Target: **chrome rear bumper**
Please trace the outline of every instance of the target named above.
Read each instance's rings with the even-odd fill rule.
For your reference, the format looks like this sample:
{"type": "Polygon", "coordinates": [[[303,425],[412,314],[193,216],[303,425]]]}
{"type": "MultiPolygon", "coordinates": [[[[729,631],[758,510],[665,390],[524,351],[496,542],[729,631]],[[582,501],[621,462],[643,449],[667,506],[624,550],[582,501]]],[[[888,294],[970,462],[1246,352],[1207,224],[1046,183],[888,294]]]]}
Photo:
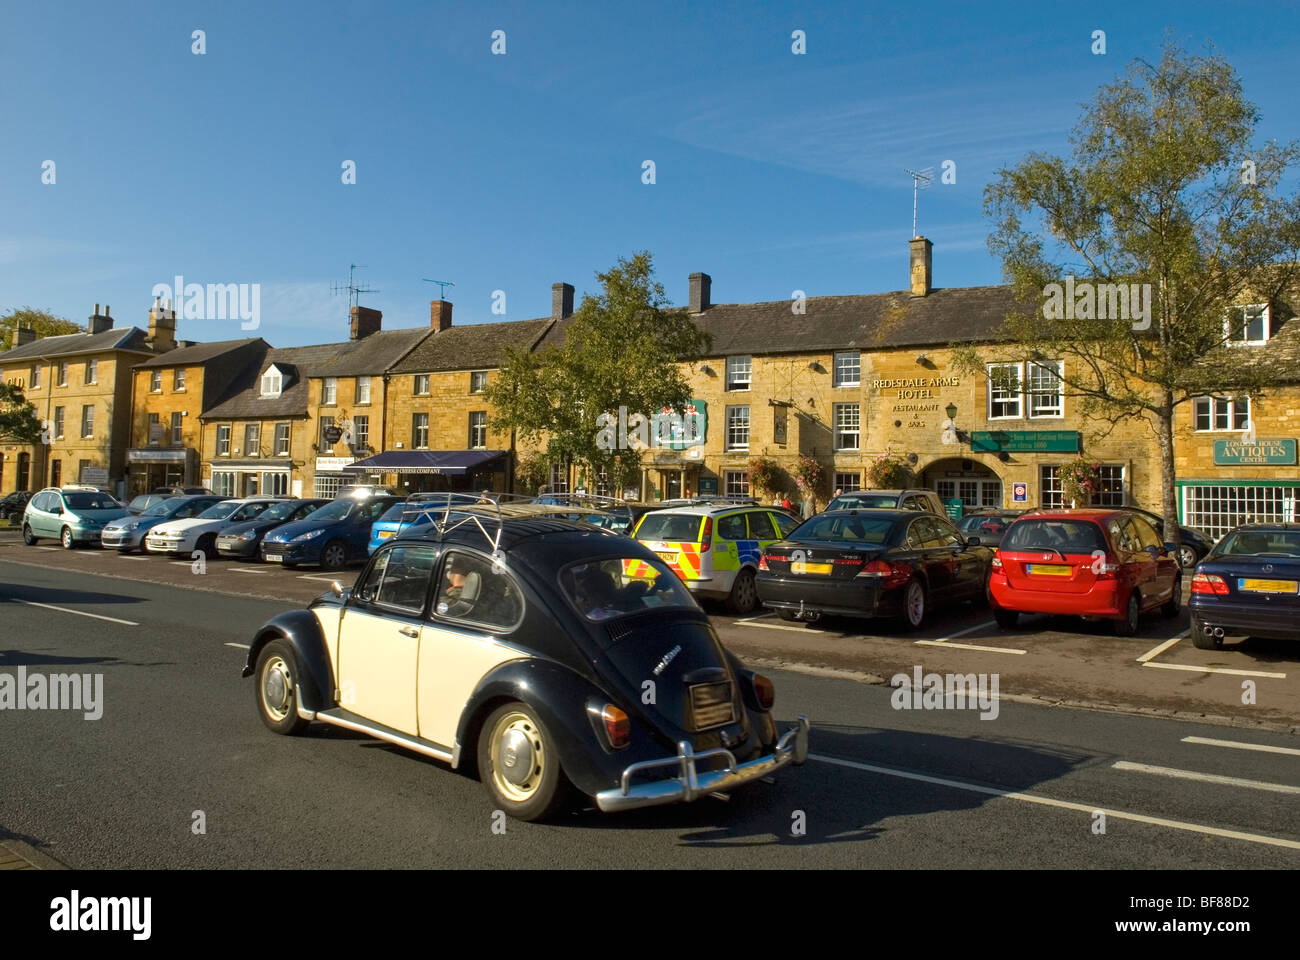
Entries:
{"type": "Polygon", "coordinates": [[[802,764],[807,759],[810,722],[801,714],[795,726],[786,731],[779,739],[772,753],[744,763],[738,763],[729,750],[719,748],[695,753],[687,740],[679,741],[676,756],[630,764],[622,773],[620,787],[602,791],[595,796],[600,811],[611,812],[677,802],[690,802],[703,795],[728,791],[762,777],[789,763],[802,764]],[[676,767],[679,775],[672,779],[631,784],[633,775],[658,767],[676,767]],[[726,761],[727,769],[699,773],[696,769],[696,760],[719,757],[726,761]]]}

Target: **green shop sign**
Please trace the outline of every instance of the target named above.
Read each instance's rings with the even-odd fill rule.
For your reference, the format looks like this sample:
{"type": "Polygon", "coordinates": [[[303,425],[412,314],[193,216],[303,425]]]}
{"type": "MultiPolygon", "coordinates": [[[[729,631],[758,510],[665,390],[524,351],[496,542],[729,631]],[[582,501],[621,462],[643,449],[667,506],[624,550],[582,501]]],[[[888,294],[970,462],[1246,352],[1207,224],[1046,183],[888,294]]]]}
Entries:
{"type": "Polygon", "coordinates": [[[1293,439],[1260,439],[1253,443],[1247,443],[1236,440],[1220,440],[1214,442],[1214,464],[1219,465],[1297,465],[1297,441],[1293,439]]]}
{"type": "Polygon", "coordinates": [[[999,452],[1078,453],[1080,446],[1080,432],[1059,430],[1055,431],[995,431],[981,432],[975,431],[971,433],[971,452],[999,452]]]}
{"type": "Polygon", "coordinates": [[[707,438],[707,402],[693,398],[680,414],[666,407],[651,417],[650,434],[654,445],[674,450],[683,450],[695,446],[703,445],[707,438]]]}

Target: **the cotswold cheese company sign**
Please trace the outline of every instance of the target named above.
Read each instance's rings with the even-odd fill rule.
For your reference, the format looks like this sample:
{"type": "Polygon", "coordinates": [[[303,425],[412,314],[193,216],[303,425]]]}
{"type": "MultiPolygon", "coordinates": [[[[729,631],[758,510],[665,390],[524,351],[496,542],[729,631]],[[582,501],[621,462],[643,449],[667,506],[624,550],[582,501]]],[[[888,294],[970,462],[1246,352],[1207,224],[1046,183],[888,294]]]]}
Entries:
{"type": "Polygon", "coordinates": [[[1293,439],[1260,439],[1253,443],[1247,443],[1235,440],[1220,440],[1214,442],[1214,464],[1219,465],[1297,465],[1297,441],[1293,439]]]}

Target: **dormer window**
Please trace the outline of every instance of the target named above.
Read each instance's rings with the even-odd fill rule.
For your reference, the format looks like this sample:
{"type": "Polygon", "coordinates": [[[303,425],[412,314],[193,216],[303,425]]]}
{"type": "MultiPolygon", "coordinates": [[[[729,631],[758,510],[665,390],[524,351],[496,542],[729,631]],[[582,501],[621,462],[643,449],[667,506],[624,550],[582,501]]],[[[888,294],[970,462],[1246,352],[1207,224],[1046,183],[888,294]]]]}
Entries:
{"type": "Polygon", "coordinates": [[[283,376],[276,366],[272,365],[263,373],[260,393],[262,397],[279,397],[282,391],[283,381],[283,376]]]}
{"type": "Polygon", "coordinates": [[[1227,342],[1232,345],[1254,345],[1266,343],[1271,337],[1270,310],[1268,304],[1253,304],[1233,307],[1229,311],[1227,326],[1227,342]]]}

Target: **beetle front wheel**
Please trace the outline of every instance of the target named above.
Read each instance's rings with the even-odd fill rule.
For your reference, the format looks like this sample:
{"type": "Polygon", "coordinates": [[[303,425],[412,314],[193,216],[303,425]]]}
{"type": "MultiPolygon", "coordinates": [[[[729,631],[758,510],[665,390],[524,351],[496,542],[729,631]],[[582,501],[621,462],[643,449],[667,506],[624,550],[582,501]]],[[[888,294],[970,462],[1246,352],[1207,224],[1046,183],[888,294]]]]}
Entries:
{"type": "Polygon", "coordinates": [[[255,672],[256,682],[255,694],[259,713],[263,721],[271,730],[284,735],[293,735],[305,728],[309,723],[297,714],[296,660],[292,649],[284,640],[272,640],[260,651],[255,672]]]}
{"type": "Polygon", "coordinates": [[[535,821],[551,816],[567,804],[571,787],[561,769],[554,741],[529,706],[519,701],[503,705],[490,715],[481,730],[478,746],[478,768],[480,777],[493,803],[513,818],[525,821],[535,821]]]}

